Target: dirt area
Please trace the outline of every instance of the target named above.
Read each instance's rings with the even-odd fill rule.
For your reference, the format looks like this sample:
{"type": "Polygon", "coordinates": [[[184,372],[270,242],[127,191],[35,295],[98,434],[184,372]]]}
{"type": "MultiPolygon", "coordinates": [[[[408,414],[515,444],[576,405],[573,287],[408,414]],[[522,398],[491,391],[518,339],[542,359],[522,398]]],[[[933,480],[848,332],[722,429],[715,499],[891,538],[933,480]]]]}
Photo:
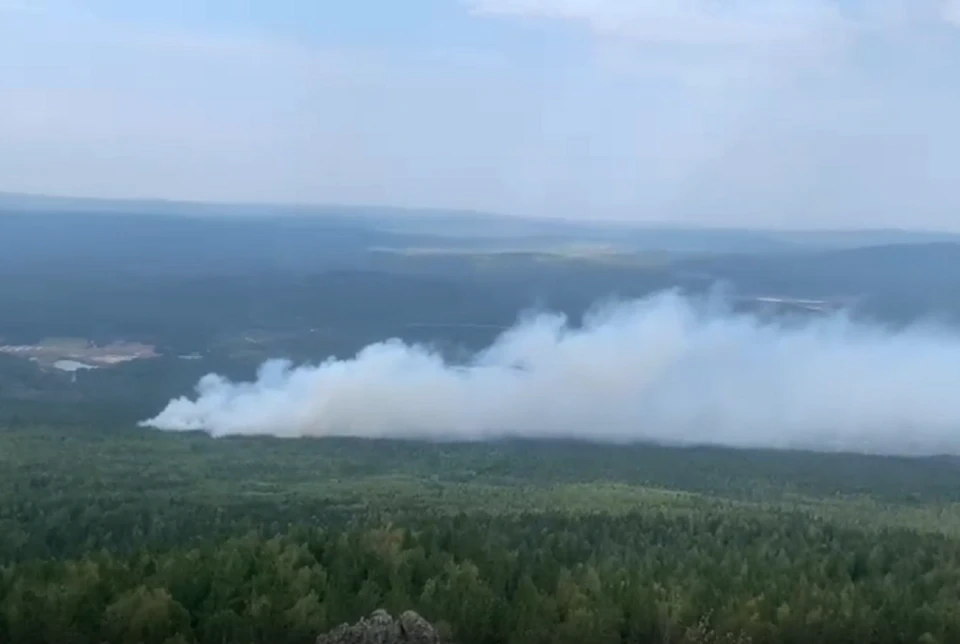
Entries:
{"type": "Polygon", "coordinates": [[[71,338],[51,338],[34,345],[0,345],[0,353],[26,358],[44,367],[57,368],[58,363],[78,364],[90,368],[111,366],[141,359],[150,359],[158,356],[153,346],[134,342],[116,342],[100,346],[83,339],[71,338]]]}

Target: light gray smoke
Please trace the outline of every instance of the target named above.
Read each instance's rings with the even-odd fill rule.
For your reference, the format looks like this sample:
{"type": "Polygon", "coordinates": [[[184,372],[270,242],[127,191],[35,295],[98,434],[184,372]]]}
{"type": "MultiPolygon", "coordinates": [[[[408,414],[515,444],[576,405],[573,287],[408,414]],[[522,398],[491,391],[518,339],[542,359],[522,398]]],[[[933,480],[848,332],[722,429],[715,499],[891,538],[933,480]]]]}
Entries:
{"type": "Polygon", "coordinates": [[[642,300],[604,306],[591,313],[580,327],[571,328],[563,316],[545,314],[523,320],[465,365],[452,365],[430,349],[393,340],[368,346],[351,359],[297,367],[281,360],[264,363],[254,383],[233,383],[217,375],[208,375],[198,383],[196,399],[179,398],[142,425],[167,430],[203,430],[213,435],[346,436],[468,440],[509,437],[578,438],[599,441],[625,441],[851,451],[893,454],[960,453],[960,335],[926,324],[895,331],[856,321],[841,313],[787,324],[735,313],[715,302],[690,299],[671,291],[642,300]]]}

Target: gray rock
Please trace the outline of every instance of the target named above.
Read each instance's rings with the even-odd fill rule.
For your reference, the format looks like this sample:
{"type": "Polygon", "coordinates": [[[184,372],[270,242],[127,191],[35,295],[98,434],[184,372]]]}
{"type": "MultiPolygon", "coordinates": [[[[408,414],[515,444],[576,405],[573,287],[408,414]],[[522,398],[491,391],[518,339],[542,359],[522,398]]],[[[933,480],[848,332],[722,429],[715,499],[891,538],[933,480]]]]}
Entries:
{"type": "Polygon", "coordinates": [[[344,624],[317,639],[316,644],[442,644],[435,628],[421,616],[412,611],[406,611],[396,620],[383,610],[377,610],[369,616],[352,625],[344,624]]]}
{"type": "Polygon", "coordinates": [[[402,641],[408,644],[440,644],[440,638],[437,629],[421,616],[412,610],[408,610],[401,614],[399,621],[400,629],[401,633],[405,639],[402,641]]]}

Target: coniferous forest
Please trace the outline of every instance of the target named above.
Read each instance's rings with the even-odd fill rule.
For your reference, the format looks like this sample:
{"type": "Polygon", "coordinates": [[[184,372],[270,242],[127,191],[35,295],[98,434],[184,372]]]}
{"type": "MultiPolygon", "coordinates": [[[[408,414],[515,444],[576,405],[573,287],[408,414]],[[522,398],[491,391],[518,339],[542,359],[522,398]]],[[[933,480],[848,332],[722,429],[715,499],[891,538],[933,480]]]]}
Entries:
{"type": "Polygon", "coordinates": [[[392,612],[414,609],[439,626],[449,640],[463,644],[536,643],[944,643],[960,641],[960,469],[953,459],[914,459],[524,441],[460,444],[334,439],[213,439],[200,435],[74,426],[41,427],[12,421],[0,433],[0,641],[15,643],[309,643],[326,630],[382,607],[392,612]]]}

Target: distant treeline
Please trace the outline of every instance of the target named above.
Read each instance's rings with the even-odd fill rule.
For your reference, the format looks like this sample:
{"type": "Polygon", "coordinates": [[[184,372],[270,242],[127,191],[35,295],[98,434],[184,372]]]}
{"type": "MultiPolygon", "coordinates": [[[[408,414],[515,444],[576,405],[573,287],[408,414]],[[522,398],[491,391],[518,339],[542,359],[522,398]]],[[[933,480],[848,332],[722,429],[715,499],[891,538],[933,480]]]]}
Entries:
{"type": "Polygon", "coordinates": [[[349,267],[317,271],[248,269],[228,276],[204,269],[185,274],[141,274],[122,267],[73,266],[43,271],[0,272],[0,340],[23,344],[47,337],[82,337],[102,342],[124,339],[153,343],[166,350],[185,353],[210,349],[232,336],[251,331],[298,339],[292,350],[333,353],[352,352],[367,342],[393,337],[478,344],[489,341],[499,327],[512,324],[522,312],[537,308],[559,310],[576,318],[595,303],[614,298],[634,298],[672,287],[700,294],[725,283],[737,294],[810,298],[842,298],[856,302],[857,313],[898,324],[932,316],[948,322],[960,320],[960,246],[948,246],[840,251],[822,255],[721,257],[618,264],[586,259],[541,260],[534,254],[480,259],[469,255],[431,257],[379,254],[349,267]],[[423,324],[447,326],[441,334],[436,327],[416,327],[423,324]]]}

